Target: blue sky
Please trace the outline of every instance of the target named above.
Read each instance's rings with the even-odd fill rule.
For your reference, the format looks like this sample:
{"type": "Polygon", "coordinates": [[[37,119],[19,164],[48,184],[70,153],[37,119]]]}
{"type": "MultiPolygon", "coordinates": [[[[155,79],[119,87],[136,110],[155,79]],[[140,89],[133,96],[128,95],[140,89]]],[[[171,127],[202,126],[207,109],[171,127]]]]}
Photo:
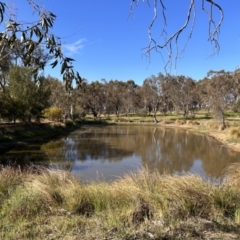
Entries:
{"type": "MultiPolygon", "coordinates": [[[[37,4],[42,4],[57,16],[53,31],[58,37],[63,37],[64,51],[67,55],[75,59],[75,67],[80,73],[82,77],[86,78],[89,82],[104,79],[108,80],[115,79],[126,81],[130,79],[134,80],[137,84],[141,85],[146,78],[164,71],[164,61],[159,53],[152,52],[150,61],[143,54],[143,48],[148,45],[148,27],[151,21],[153,12],[152,5],[152,0],[149,0],[150,7],[142,0],[137,8],[135,6],[133,14],[129,16],[130,10],[130,0],[47,0],[36,0],[37,4]]],[[[219,70],[223,69],[233,71],[240,63],[240,29],[239,25],[240,19],[240,0],[234,0],[229,1],[221,0],[216,0],[222,7],[224,11],[224,20],[219,38],[220,47],[221,47],[220,53],[212,57],[207,57],[212,51],[212,47],[208,40],[208,17],[201,9],[201,0],[196,0],[196,5],[197,17],[194,30],[193,35],[188,44],[182,59],[178,60],[177,67],[177,72],[172,68],[171,74],[183,74],[191,77],[197,80],[205,77],[209,70],[219,70]]],[[[165,0],[167,10],[166,12],[168,21],[167,30],[169,34],[173,33],[177,28],[184,24],[188,7],[190,0],[165,0]]],[[[28,5],[27,0],[7,1],[15,6],[18,20],[25,20],[29,21],[34,18],[31,9],[28,5]]],[[[153,30],[154,37],[160,40],[159,36],[161,31],[163,22],[159,11],[158,20],[153,30]]],[[[59,68],[53,70],[49,66],[45,71],[45,75],[49,74],[60,79],[59,68]]],[[[189,29],[180,37],[179,44],[180,49],[185,44],[186,37],[189,33],[189,29]]],[[[163,50],[163,58],[167,60],[166,50],[163,50]]],[[[214,16],[219,20],[219,14],[214,11],[214,16]]]]}

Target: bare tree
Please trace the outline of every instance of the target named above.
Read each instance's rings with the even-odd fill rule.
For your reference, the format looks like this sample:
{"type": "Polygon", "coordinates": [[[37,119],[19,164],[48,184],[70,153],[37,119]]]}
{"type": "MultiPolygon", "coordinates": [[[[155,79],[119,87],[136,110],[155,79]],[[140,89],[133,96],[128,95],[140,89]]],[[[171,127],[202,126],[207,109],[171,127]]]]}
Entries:
{"type": "MultiPolygon", "coordinates": [[[[162,49],[166,49],[168,56],[168,60],[165,66],[165,71],[169,67],[171,67],[172,62],[173,54],[175,54],[175,68],[178,59],[179,59],[184,51],[189,40],[192,36],[195,25],[196,15],[196,11],[203,11],[209,19],[208,30],[208,40],[213,46],[213,50],[212,54],[218,53],[220,49],[218,38],[224,17],[224,12],[221,6],[214,0],[190,0],[187,11],[185,20],[179,28],[174,32],[170,34],[167,33],[167,24],[169,19],[167,16],[167,10],[166,6],[168,3],[173,5],[182,4],[182,2],[167,0],[130,0],[130,13],[133,13],[134,7],[139,5],[142,2],[148,5],[148,7],[152,9],[152,18],[149,24],[148,31],[149,42],[148,46],[144,50],[144,54],[150,57],[150,53],[154,50],[159,51],[162,53],[162,49]],[[180,50],[179,45],[179,41],[180,35],[182,35],[184,31],[188,31],[188,35],[185,43],[180,50]],[[158,37],[153,37],[153,30],[156,25],[159,29],[158,37]],[[157,25],[157,19],[160,15],[162,26],[157,25]],[[196,3],[201,2],[201,9],[197,9],[196,3]],[[215,11],[219,11],[219,17],[216,17],[215,11]],[[175,46],[175,51],[172,50],[175,46]],[[161,38],[158,38],[160,34],[161,38]]],[[[173,8],[171,6],[170,10],[173,8]]]]}

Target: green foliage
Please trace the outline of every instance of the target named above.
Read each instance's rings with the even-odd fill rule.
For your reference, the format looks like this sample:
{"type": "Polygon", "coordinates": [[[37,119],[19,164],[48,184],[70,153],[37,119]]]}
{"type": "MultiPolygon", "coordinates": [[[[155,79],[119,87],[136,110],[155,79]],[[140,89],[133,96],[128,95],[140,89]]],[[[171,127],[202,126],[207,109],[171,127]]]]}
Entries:
{"type": "Polygon", "coordinates": [[[37,82],[33,79],[33,75],[31,69],[23,67],[15,66],[10,67],[9,79],[9,83],[5,90],[5,92],[1,92],[0,97],[0,101],[3,106],[0,111],[0,116],[7,119],[16,121],[16,119],[22,120],[24,121],[28,120],[30,121],[32,117],[39,118],[41,114],[41,111],[49,105],[48,101],[50,96],[50,91],[46,81],[44,77],[38,77],[37,82]]]}
{"type": "Polygon", "coordinates": [[[9,93],[3,94],[2,92],[0,95],[0,101],[1,105],[0,112],[0,116],[4,119],[10,121],[16,121],[16,119],[23,119],[24,106],[23,106],[22,102],[18,101],[18,100],[11,97],[9,93]]]}
{"type": "Polygon", "coordinates": [[[62,51],[61,44],[62,46],[61,39],[50,32],[54,25],[57,16],[43,7],[36,4],[32,1],[28,1],[29,5],[33,8],[35,13],[39,16],[37,20],[32,22],[26,21],[22,23],[17,21],[15,17],[13,18],[7,16],[12,16],[14,13],[11,12],[13,8],[6,7],[6,3],[0,2],[0,22],[6,22],[7,24],[6,28],[0,33],[0,49],[2,54],[2,49],[8,48],[12,51],[18,51],[21,44],[21,50],[23,54],[18,56],[22,62],[25,67],[33,67],[32,71],[36,77],[39,70],[43,70],[48,62],[40,57],[42,56],[37,57],[33,54],[40,46],[49,56],[48,60],[52,59],[51,65],[53,69],[59,62],[61,65],[61,73],[67,88],[71,88],[73,80],[75,80],[77,84],[80,84],[82,80],[78,72],[74,70],[72,64],[74,59],[65,56],[62,51]]]}
{"type": "Polygon", "coordinates": [[[63,112],[64,111],[60,108],[56,107],[53,107],[49,108],[43,110],[43,115],[49,119],[52,120],[58,121],[62,118],[63,112]]]}

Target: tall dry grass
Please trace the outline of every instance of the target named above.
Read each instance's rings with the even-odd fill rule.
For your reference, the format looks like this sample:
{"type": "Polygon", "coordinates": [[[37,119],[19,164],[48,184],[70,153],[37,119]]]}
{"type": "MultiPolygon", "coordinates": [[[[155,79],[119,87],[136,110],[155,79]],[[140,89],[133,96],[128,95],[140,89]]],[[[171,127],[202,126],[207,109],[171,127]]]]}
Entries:
{"type": "Polygon", "coordinates": [[[230,128],[228,132],[230,136],[230,137],[235,138],[240,138],[240,127],[232,127],[234,128],[230,128]]]}
{"type": "Polygon", "coordinates": [[[17,232],[24,229],[24,224],[30,224],[28,233],[22,233],[22,238],[26,237],[33,238],[46,235],[42,235],[29,223],[36,221],[44,230],[60,225],[62,229],[58,230],[58,234],[66,234],[66,231],[74,231],[80,228],[86,236],[92,236],[90,232],[102,234],[103,229],[117,229],[118,234],[132,233],[137,226],[145,228],[159,222],[163,225],[172,226],[177,222],[192,218],[198,218],[223,222],[227,219],[233,224],[238,224],[240,220],[240,164],[235,164],[227,169],[222,182],[217,184],[195,175],[180,176],[167,174],[161,175],[157,172],[151,172],[144,170],[127,175],[112,183],[100,182],[93,182],[89,184],[82,184],[68,172],[60,170],[52,170],[40,168],[33,171],[23,171],[7,167],[2,167],[0,173],[0,191],[1,197],[0,212],[2,219],[0,226],[3,231],[0,237],[9,236],[9,224],[13,225],[11,229],[11,237],[16,237],[17,232]],[[17,231],[15,224],[19,226],[17,231]]]}

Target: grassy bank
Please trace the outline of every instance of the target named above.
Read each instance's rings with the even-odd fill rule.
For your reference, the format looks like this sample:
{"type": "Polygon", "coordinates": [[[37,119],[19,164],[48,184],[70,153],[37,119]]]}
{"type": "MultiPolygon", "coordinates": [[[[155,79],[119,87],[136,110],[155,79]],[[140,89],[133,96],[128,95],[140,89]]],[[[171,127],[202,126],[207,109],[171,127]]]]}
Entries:
{"type": "Polygon", "coordinates": [[[100,182],[94,182],[84,185],[67,172],[59,170],[55,171],[42,168],[34,167],[24,171],[8,167],[2,167],[0,173],[0,239],[113,239],[239,239],[240,233],[240,164],[229,167],[223,180],[217,184],[202,179],[195,175],[182,176],[170,175],[160,175],[156,172],[152,173],[143,170],[135,174],[127,175],[112,183],[100,182]]]}

